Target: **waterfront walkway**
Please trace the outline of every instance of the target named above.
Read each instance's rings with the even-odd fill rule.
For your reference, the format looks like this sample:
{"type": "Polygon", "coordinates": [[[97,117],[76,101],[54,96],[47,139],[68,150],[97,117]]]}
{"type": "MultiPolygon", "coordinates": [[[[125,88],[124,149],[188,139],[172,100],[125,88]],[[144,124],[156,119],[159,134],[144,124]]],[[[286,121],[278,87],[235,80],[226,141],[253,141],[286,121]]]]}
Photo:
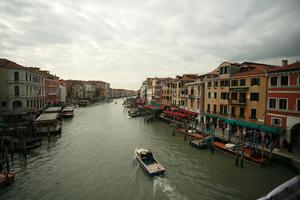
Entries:
{"type": "MultiPolygon", "coordinates": [[[[285,149],[278,149],[274,148],[272,152],[273,155],[275,156],[282,157],[288,159],[290,159],[292,162],[294,167],[296,167],[300,172],[300,149],[294,148],[293,147],[293,152],[289,152],[285,149]]],[[[218,139],[223,139],[223,136],[222,131],[220,128],[216,128],[215,131],[215,137],[220,138],[218,139]]],[[[263,148],[259,143],[258,148],[261,152],[262,148],[263,150],[266,156],[270,154],[270,148],[263,147],[265,148],[263,148]]],[[[230,142],[232,143],[236,143],[236,138],[234,137],[230,137],[230,142]]],[[[227,131],[225,131],[224,135],[224,139],[226,142],[228,138],[228,134],[227,131]]]]}

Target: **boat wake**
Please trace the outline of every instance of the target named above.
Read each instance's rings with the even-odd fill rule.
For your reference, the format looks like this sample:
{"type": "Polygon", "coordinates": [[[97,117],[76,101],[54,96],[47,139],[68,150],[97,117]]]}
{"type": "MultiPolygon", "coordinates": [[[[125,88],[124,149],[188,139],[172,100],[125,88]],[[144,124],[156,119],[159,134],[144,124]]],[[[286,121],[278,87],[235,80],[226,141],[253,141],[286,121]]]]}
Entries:
{"type": "Polygon", "coordinates": [[[176,189],[176,187],[171,185],[170,181],[164,178],[159,177],[155,177],[153,183],[153,199],[156,196],[158,191],[160,191],[168,197],[168,199],[173,200],[187,200],[187,198],[179,193],[176,189]]]}

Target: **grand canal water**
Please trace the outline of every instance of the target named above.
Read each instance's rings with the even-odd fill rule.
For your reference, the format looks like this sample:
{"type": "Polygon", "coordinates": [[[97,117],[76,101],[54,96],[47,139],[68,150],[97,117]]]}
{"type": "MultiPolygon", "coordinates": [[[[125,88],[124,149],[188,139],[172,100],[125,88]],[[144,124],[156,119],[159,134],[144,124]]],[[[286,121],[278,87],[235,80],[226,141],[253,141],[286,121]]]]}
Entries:
{"type": "Polygon", "coordinates": [[[239,200],[256,199],[277,185],[295,175],[291,170],[277,164],[269,167],[259,167],[246,163],[244,168],[236,167],[232,158],[218,151],[212,154],[207,150],[199,150],[192,147],[179,135],[172,136],[172,130],[168,124],[160,121],[156,121],[149,123],[144,123],[142,119],[136,118],[132,119],[128,117],[121,104],[123,100],[118,100],[118,104],[106,103],[94,105],[84,108],[75,108],[75,118],[63,121],[63,129],[61,137],[53,138],[50,144],[45,140],[43,146],[30,152],[27,162],[15,160],[13,169],[17,172],[16,182],[11,186],[0,191],[0,199],[30,200],[35,199],[43,200],[50,199],[114,199],[118,200],[151,199],[187,199],[191,200],[222,199],[239,200]],[[167,170],[165,176],[149,178],[133,157],[133,152],[136,147],[147,147],[151,149],[167,170]]]}

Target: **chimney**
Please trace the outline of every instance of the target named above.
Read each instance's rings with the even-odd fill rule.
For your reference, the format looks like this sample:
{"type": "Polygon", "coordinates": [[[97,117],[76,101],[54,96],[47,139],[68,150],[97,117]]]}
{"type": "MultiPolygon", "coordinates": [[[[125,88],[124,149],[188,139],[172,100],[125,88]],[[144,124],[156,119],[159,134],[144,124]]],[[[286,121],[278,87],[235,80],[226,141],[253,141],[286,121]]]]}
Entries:
{"type": "Polygon", "coordinates": [[[282,60],[282,67],[289,65],[288,64],[288,60],[282,60]]]}

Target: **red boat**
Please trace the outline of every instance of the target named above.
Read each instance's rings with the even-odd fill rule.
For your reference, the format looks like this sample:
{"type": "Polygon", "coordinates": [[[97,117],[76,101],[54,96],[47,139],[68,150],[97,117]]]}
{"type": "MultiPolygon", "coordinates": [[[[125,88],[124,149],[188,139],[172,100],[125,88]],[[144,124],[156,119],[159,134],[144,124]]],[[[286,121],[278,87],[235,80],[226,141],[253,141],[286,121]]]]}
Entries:
{"type": "MultiPolygon", "coordinates": [[[[248,147],[244,147],[244,156],[243,154],[244,159],[252,163],[254,163],[260,165],[264,165],[267,161],[267,159],[260,156],[254,155],[254,153],[252,149],[248,147]]],[[[233,148],[236,146],[232,144],[231,146],[227,144],[217,141],[215,143],[214,141],[214,146],[226,153],[233,156],[236,156],[237,151],[233,148]]],[[[240,153],[241,154],[241,151],[240,149],[240,153]]],[[[242,156],[240,155],[240,157],[242,156]]]]}
{"type": "Polygon", "coordinates": [[[15,173],[11,172],[6,173],[5,171],[5,173],[1,173],[0,176],[0,188],[3,187],[4,187],[13,183],[15,179],[15,173]]]}

